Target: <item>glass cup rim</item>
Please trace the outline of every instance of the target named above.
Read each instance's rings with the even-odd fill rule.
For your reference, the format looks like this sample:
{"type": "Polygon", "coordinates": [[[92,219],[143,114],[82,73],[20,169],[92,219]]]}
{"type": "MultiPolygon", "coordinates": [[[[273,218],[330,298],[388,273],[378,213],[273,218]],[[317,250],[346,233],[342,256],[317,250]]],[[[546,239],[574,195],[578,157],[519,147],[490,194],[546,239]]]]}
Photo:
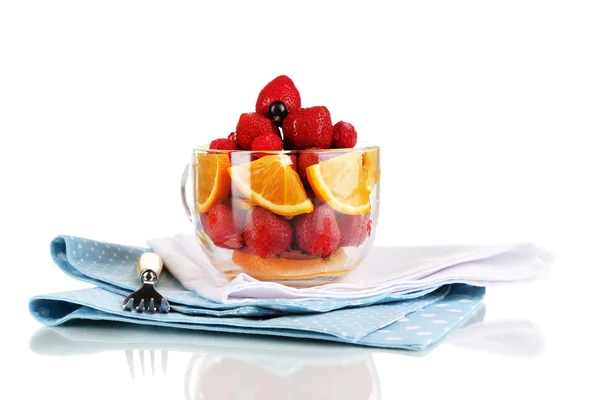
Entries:
{"type": "Polygon", "coordinates": [[[344,153],[355,152],[378,151],[380,150],[380,146],[376,145],[361,143],[357,143],[357,146],[352,148],[326,149],[314,149],[292,150],[282,150],[278,151],[268,150],[227,150],[209,149],[209,145],[203,145],[193,148],[193,153],[204,152],[202,153],[221,154],[254,154],[259,153],[262,155],[273,155],[290,154],[292,155],[302,153],[344,153]]]}

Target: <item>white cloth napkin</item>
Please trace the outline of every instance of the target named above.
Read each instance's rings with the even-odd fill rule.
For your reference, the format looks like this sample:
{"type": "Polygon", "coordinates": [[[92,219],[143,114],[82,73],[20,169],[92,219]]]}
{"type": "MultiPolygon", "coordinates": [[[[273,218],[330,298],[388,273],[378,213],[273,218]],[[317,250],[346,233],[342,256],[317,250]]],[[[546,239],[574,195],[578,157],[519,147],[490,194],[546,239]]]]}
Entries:
{"type": "Polygon", "coordinates": [[[364,261],[351,273],[333,283],[307,288],[293,288],[277,283],[259,281],[245,274],[241,274],[231,281],[220,275],[208,261],[193,235],[180,234],[173,237],[158,238],[147,241],[149,246],[164,259],[166,267],[183,286],[215,302],[226,303],[242,302],[248,299],[275,299],[279,298],[294,299],[319,298],[332,299],[357,299],[386,294],[403,294],[451,283],[465,283],[477,286],[489,286],[495,284],[529,280],[546,276],[553,258],[541,248],[529,243],[489,246],[442,246],[420,247],[374,247],[364,261]]]}

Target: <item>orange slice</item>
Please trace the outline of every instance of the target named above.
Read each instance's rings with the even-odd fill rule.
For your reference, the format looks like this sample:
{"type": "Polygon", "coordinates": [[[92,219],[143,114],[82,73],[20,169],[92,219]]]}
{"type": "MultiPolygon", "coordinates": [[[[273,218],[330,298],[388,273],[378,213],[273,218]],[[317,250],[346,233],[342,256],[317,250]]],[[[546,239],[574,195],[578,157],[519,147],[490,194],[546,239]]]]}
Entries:
{"type": "Polygon", "coordinates": [[[373,192],[372,191],[380,179],[380,175],[379,156],[378,151],[374,150],[370,150],[363,153],[363,173],[365,177],[367,187],[369,188],[369,192],[373,192]]]}
{"type": "Polygon", "coordinates": [[[302,279],[323,276],[336,276],[348,273],[353,269],[343,248],[340,248],[328,258],[324,258],[304,254],[297,250],[282,253],[279,258],[271,257],[265,258],[245,252],[237,250],[233,250],[232,261],[239,266],[247,273],[257,279],[302,279]]]}
{"type": "Polygon", "coordinates": [[[312,212],[314,208],[313,204],[308,198],[298,174],[291,167],[292,162],[290,157],[285,155],[264,156],[257,160],[229,168],[231,178],[239,190],[254,203],[276,214],[289,217],[312,212]]]}
{"type": "Polygon", "coordinates": [[[330,205],[334,209],[344,214],[361,215],[368,213],[370,210],[370,191],[363,172],[362,157],[362,153],[356,152],[352,152],[323,161],[311,166],[306,169],[308,181],[317,196],[322,200],[330,205]]]}
{"type": "Polygon", "coordinates": [[[228,154],[198,154],[195,169],[196,180],[195,184],[196,190],[196,203],[197,211],[201,213],[206,212],[216,203],[221,202],[229,196],[231,187],[231,181],[227,171],[230,166],[228,154]]]}

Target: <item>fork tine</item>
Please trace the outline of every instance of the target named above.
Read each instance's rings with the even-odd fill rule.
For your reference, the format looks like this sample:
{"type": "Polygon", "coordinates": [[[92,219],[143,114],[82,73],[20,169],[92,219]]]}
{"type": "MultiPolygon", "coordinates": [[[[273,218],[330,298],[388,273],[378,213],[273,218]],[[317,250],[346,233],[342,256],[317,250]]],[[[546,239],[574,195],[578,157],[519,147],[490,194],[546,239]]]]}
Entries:
{"type": "Polygon", "coordinates": [[[127,299],[126,298],[126,302],[127,303],[123,304],[123,310],[128,311],[132,311],[133,309],[133,303],[134,301],[132,297],[130,296],[127,301],[127,299]]]}
{"type": "Polygon", "coordinates": [[[168,313],[170,310],[170,306],[165,298],[162,298],[161,300],[160,307],[160,311],[166,313],[168,313]]]}
{"type": "Polygon", "coordinates": [[[161,350],[162,371],[163,375],[166,375],[168,359],[168,351],[166,350],[161,350]]]}
{"type": "Polygon", "coordinates": [[[150,364],[152,376],[155,376],[155,352],[153,349],[149,351],[150,353],[150,364]]]}
{"type": "Polygon", "coordinates": [[[145,363],[144,352],[143,348],[138,350],[140,362],[141,366],[142,376],[145,376],[145,363]]]}
{"type": "Polygon", "coordinates": [[[126,349],[125,352],[127,362],[131,376],[131,378],[134,378],[134,367],[133,354],[133,350],[129,349],[126,349]]]}
{"type": "Polygon", "coordinates": [[[144,299],[141,299],[139,304],[136,309],[138,313],[139,312],[143,312],[144,310],[144,299]]]}
{"type": "Polygon", "coordinates": [[[151,298],[149,302],[148,309],[149,312],[152,313],[156,312],[155,303],[155,302],[154,298],[151,298]]]}

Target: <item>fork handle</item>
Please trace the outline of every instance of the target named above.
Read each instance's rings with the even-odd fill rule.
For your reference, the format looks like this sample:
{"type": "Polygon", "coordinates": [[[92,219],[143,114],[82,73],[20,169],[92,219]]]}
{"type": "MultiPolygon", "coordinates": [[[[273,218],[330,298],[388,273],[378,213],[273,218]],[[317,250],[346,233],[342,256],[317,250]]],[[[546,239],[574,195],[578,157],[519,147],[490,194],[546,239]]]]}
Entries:
{"type": "Polygon", "coordinates": [[[146,270],[151,270],[156,274],[157,278],[159,277],[163,267],[163,262],[162,258],[155,253],[151,252],[147,252],[142,254],[138,260],[137,267],[139,275],[146,270]]]}

